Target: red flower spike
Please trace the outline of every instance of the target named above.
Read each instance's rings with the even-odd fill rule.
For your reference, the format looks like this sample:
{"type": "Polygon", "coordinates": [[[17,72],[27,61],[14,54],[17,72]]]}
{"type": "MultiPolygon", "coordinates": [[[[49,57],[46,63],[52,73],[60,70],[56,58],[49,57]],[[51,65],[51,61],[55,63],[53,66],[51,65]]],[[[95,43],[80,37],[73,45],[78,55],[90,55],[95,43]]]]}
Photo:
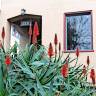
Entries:
{"type": "Polygon", "coordinates": [[[62,66],[61,71],[61,73],[65,79],[68,75],[68,62],[67,62],[62,66]]]}
{"type": "Polygon", "coordinates": [[[34,32],[36,36],[39,36],[39,31],[38,24],[39,23],[35,22],[33,30],[33,34],[34,32]]]}
{"type": "Polygon", "coordinates": [[[32,34],[32,27],[30,22],[29,30],[28,33],[30,37],[32,34]]]}
{"type": "Polygon", "coordinates": [[[95,70],[93,69],[91,69],[90,75],[90,79],[91,78],[95,76],[95,70]]]}
{"type": "Polygon", "coordinates": [[[89,67],[90,61],[89,56],[87,56],[87,64],[89,67]]]}
{"type": "Polygon", "coordinates": [[[11,59],[9,55],[7,55],[5,59],[5,63],[6,65],[10,65],[11,63],[11,59]]]}
{"type": "Polygon", "coordinates": [[[59,53],[61,50],[61,43],[59,41],[59,53]]]}
{"type": "Polygon", "coordinates": [[[35,44],[37,43],[37,37],[39,34],[39,30],[37,22],[35,22],[33,30],[33,34],[32,43],[35,44]]]}
{"type": "Polygon", "coordinates": [[[92,78],[92,83],[95,84],[95,70],[93,69],[91,69],[90,76],[91,80],[92,78]]]}
{"type": "Polygon", "coordinates": [[[58,43],[58,41],[57,34],[55,34],[54,43],[56,46],[58,43]]]}
{"type": "Polygon", "coordinates": [[[85,75],[86,75],[86,66],[84,65],[83,67],[82,74],[85,75]]]}
{"type": "Polygon", "coordinates": [[[76,51],[76,56],[79,57],[79,48],[77,48],[76,51]]]}
{"type": "Polygon", "coordinates": [[[5,30],[3,26],[2,30],[2,34],[1,35],[3,40],[5,37],[5,30]]]}
{"type": "Polygon", "coordinates": [[[53,48],[51,42],[49,45],[48,54],[50,58],[53,56],[53,48]]]}

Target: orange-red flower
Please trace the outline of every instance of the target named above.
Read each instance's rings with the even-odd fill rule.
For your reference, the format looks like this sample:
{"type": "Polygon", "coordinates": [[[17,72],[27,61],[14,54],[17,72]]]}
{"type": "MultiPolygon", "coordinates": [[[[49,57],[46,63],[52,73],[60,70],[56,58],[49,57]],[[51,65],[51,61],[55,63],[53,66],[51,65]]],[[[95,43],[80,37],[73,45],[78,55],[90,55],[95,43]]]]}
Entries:
{"type": "Polygon", "coordinates": [[[77,46],[76,52],[76,56],[79,57],[79,48],[77,46]]]}
{"type": "Polygon", "coordinates": [[[50,58],[53,56],[53,50],[52,43],[49,44],[48,54],[50,58]]]}
{"type": "Polygon", "coordinates": [[[36,21],[34,25],[33,32],[32,43],[35,44],[37,43],[37,36],[39,36],[39,30],[37,22],[36,21]]]}
{"type": "Polygon", "coordinates": [[[91,69],[90,76],[91,80],[92,78],[92,83],[95,84],[95,70],[93,69],[91,69]]]}
{"type": "Polygon", "coordinates": [[[84,65],[83,67],[82,74],[85,75],[86,75],[86,66],[84,65]]]}
{"type": "Polygon", "coordinates": [[[90,75],[90,79],[91,78],[95,76],[95,70],[93,69],[91,69],[90,75]]]}
{"type": "Polygon", "coordinates": [[[90,60],[88,55],[87,57],[87,65],[91,64],[90,63],[90,60]]]}
{"type": "Polygon", "coordinates": [[[5,63],[6,65],[10,65],[11,63],[11,59],[9,55],[7,55],[5,59],[5,63]]]}
{"type": "Polygon", "coordinates": [[[56,46],[58,43],[58,41],[57,34],[55,34],[54,43],[56,46]]]}
{"type": "Polygon", "coordinates": [[[62,66],[61,71],[61,73],[65,79],[68,75],[68,62],[67,62],[62,66]]]}
{"type": "Polygon", "coordinates": [[[3,40],[5,37],[5,30],[3,26],[2,30],[2,34],[1,35],[3,40]]]}
{"type": "Polygon", "coordinates": [[[39,30],[38,23],[36,21],[34,25],[33,31],[37,37],[38,35],[39,37],[39,30]]]}

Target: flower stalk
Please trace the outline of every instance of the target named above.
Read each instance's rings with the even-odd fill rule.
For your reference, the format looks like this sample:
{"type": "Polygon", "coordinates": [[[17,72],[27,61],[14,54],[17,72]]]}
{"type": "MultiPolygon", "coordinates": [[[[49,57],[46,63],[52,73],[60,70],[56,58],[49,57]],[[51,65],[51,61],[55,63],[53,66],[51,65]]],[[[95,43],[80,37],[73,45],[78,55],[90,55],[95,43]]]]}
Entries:
{"type": "Polygon", "coordinates": [[[3,44],[3,48],[4,46],[4,42],[5,34],[5,30],[3,26],[2,31],[2,35],[1,33],[3,44]]]}
{"type": "Polygon", "coordinates": [[[57,35],[56,33],[54,39],[55,51],[55,58],[54,63],[56,61],[57,53],[57,48],[58,40],[57,35]]]}

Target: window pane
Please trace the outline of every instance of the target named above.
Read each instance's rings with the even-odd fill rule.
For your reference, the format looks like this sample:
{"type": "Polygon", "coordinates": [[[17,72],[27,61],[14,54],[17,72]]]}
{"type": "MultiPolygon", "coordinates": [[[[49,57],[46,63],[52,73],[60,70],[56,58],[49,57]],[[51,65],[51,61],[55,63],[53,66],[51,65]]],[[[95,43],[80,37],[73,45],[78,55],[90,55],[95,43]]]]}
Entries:
{"type": "Polygon", "coordinates": [[[77,47],[81,50],[92,50],[92,34],[91,30],[92,32],[91,26],[92,22],[91,24],[91,14],[84,14],[80,13],[82,14],[77,15],[79,14],[75,15],[70,16],[72,15],[67,15],[66,18],[66,26],[67,24],[66,28],[67,26],[66,31],[67,35],[66,33],[67,40],[66,44],[67,46],[67,50],[75,50],[77,47]]]}

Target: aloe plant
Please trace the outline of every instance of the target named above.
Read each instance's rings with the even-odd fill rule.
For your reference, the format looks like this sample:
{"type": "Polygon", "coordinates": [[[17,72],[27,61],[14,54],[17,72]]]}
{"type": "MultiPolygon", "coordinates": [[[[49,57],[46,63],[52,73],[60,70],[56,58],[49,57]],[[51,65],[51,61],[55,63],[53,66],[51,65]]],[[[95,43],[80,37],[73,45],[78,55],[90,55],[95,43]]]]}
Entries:
{"type": "Polygon", "coordinates": [[[12,48],[10,48],[6,53],[3,47],[2,49],[1,47],[0,52],[0,92],[0,96],[78,96],[92,96],[95,91],[95,90],[91,88],[89,83],[87,81],[87,76],[89,68],[90,67],[87,67],[86,72],[87,73],[82,75],[83,65],[84,64],[78,65],[77,62],[78,64],[79,55],[80,54],[76,53],[77,57],[72,59],[70,57],[70,52],[64,59],[63,54],[65,54],[61,52],[61,46],[59,42],[59,51],[58,53],[57,46],[58,42],[57,41],[57,37],[54,38],[56,38],[55,47],[55,52],[53,55],[53,50],[51,42],[50,44],[50,48],[49,46],[48,55],[45,46],[40,45],[36,44],[26,45],[26,47],[22,49],[18,48],[18,44],[16,42],[12,48]],[[12,61],[9,67],[4,64],[5,62],[5,60],[6,54],[10,54],[11,60],[12,61]],[[67,73],[66,71],[62,76],[61,71],[62,67],[66,64],[66,61],[68,63],[68,73],[65,77],[64,74],[67,73]],[[74,61],[74,66],[71,66],[71,62],[72,64],[74,61]],[[19,49],[19,51],[16,50],[19,49]]]}
{"type": "Polygon", "coordinates": [[[66,59],[68,60],[68,64],[70,65],[76,58],[71,60],[70,55],[70,54],[64,59],[63,55],[57,56],[56,58],[52,57],[50,62],[50,58],[47,56],[45,47],[43,46],[38,46],[39,48],[38,50],[37,46],[31,45],[32,46],[27,45],[23,50],[20,50],[16,57],[14,57],[12,61],[13,61],[8,72],[6,87],[9,95],[10,96],[10,95],[15,96],[13,95],[20,96],[53,96],[57,93],[55,92],[59,92],[61,96],[73,96],[77,95],[82,96],[91,96],[91,94],[95,91],[91,89],[90,89],[89,85],[86,81],[86,75],[85,77],[80,75],[82,75],[82,66],[84,65],[78,65],[74,67],[69,67],[69,76],[66,78],[62,77],[60,72],[61,68],[66,61],[66,59]]]}
{"type": "Polygon", "coordinates": [[[5,75],[4,73],[6,69],[4,62],[4,57],[5,55],[2,49],[0,47],[0,96],[5,96],[5,77],[6,73],[5,75]]]}
{"type": "Polygon", "coordinates": [[[24,47],[24,50],[19,51],[19,52],[16,57],[14,57],[12,61],[13,61],[10,67],[10,70],[8,71],[7,82],[6,87],[9,94],[12,93],[17,94],[19,96],[23,96],[25,94],[27,96],[31,96],[35,94],[42,96],[46,96],[46,94],[50,92],[47,91],[50,91],[51,93],[49,94],[53,94],[52,92],[56,92],[53,89],[53,85],[51,89],[50,85],[53,84],[53,80],[55,76],[59,73],[61,64],[59,66],[59,60],[55,62],[54,61],[53,59],[51,62],[46,53],[46,48],[45,50],[44,46],[38,46],[38,47],[39,49],[36,48],[37,46],[31,45],[32,46],[27,45],[25,49],[24,47]]]}

